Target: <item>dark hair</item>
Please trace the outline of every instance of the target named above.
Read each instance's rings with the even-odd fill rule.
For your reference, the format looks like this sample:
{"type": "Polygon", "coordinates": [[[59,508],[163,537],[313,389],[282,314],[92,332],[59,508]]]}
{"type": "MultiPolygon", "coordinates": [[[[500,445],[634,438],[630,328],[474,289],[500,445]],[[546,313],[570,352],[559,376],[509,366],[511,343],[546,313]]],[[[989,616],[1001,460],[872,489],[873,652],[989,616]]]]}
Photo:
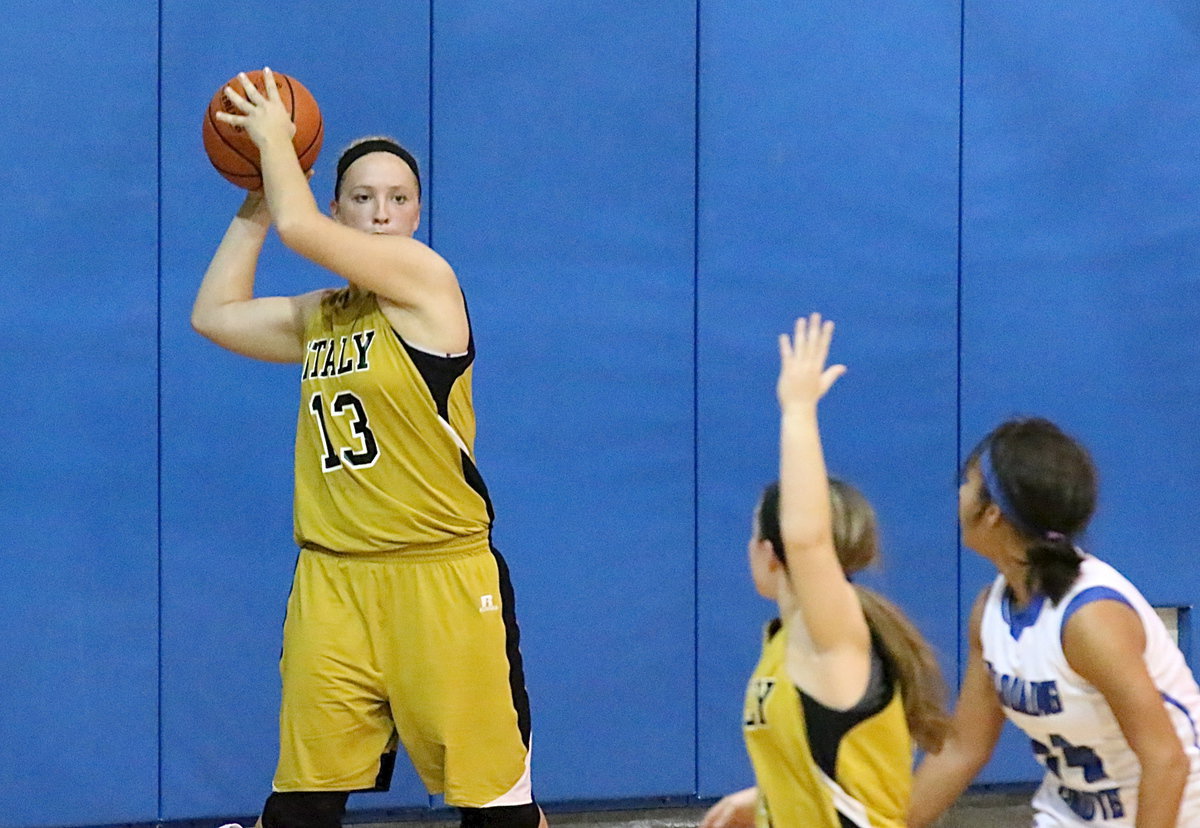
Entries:
{"type": "MultiPolygon", "coordinates": [[[[854,584],[869,627],[883,649],[883,655],[896,677],[900,690],[910,734],[921,748],[933,754],[940,750],[949,728],[949,717],[945,709],[946,687],[933,649],[899,608],[873,590],[854,584]]],[[[829,487],[834,547],[844,572],[849,575],[860,571],[878,560],[879,550],[877,520],[869,502],[854,486],[835,478],[829,478],[829,487]]],[[[779,518],[779,483],[775,482],[766,487],[758,505],[757,536],[769,542],[776,558],[786,565],[779,518]]]]}
{"type": "Polygon", "coordinates": [[[984,437],[971,453],[963,469],[978,467],[982,478],[981,505],[995,503],[1008,521],[1027,541],[1028,587],[1048,595],[1054,603],[1060,601],[1078,577],[1081,558],[1075,546],[1076,539],[1086,528],[1094,512],[1097,498],[1097,473],[1087,449],[1052,422],[1042,418],[1023,418],[1006,421],[984,437]]]}
{"type": "Polygon", "coordinates": [[[418,201],[422,194],[421,178],[418,164],[414,156],[397,142],[385,136],[369,136],[352,142],[342,153],[337,162],[334,192],[334,199],[339,198],[343,176],[348,168],[356,161],[365,155],[376,152],[385,152],[397,156],[407,164],[416,178],[418,201]]]}

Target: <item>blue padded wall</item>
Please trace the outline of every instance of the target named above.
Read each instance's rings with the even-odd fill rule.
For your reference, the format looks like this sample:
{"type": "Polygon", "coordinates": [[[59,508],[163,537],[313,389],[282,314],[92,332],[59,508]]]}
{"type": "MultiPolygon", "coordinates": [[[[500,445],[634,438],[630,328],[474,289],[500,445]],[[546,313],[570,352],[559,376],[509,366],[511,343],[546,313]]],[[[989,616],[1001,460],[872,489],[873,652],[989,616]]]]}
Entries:
{"type": "MultiPolygon", "coordinates": [[[[496,537],[515,578],[535,727],[535,789],[544,802],[722,794],[751,781],[739,730],[743,687],[772,607],[752,594],[744,553],[755,496],[776,473],[775,337],[797,314],[818,308],[840,323],[833,356],[851,369],[821,409],[830,469],[860,484],[880,512],[886,565],[867,580],[898,600],[939,648],[953,684],[967,609],[992,569],[957,546],[954,489],[958,456],[1009,413],[1046,413],[1090,444],[1102,472],[1102,504],[1088,543],[1162,604],[1193,604],[1198,585],[1189,545],[1200,453],[1191,410],[1200,395],[1198,297],[1200,16],[1192,3],[936,4],[892,10],[865,3],[658,2],[613,9],[598,2],[420,0],[386,7],[345,1],[274,8],[239,1],[215,14],[179,0],[66,9],[15,0],[0,42],[17,117],[0,125],[7,172],[6,293],[0,316],[18,347],[9,474],[0,477],[0,524],[13,549],[0,566],[0,621],[10,633],[0,666],[10,685],[0,724],[0,828],[252,818],[268,791],[277,749],[278,654],[292,566],[291,473],[297,370],[232,356],[191,333],[187,317],[200,277],[242,195],[209,167],[199,139],[203,106],[233,72],[268,65],[301,78],[322,104],[326,144],[313,184],[324,207],[338,150],[361,133],[392,133],[424,162],[428,197],[422,235],[454,263],[470,301],[477,339],[478,458],[497,507],[496,537]],[[962,184],[959,175],[960,37],[964,32],[962,184]]],[[[289,294],[336,282],[269,239],[259,272],[262,291],[289,294]]],[[[391,793],[353,798],[357,811],[429,806],[430,800],[403,761],[391,793]]],[[[1023,741],[1010,730],[982,781],[1027,781],[1037,776],[1023,741]]]]}
{"type": "MultiPolygon", "coordinates": [[[[1085,442],[1093,452],[1101,474],[1101,506],[1085,545],[1129,575],[1153,603],[1192,604],[1198,591],[1191,518],[1200,468],[1200,438],[1192,424],[1200,383],[1194,361],[1200,345],[1196,251],[1200,246],[1200,167],[1195,138],[1200,121],[1200,22],[1193,7],[1178,3],[1142,5],[1072,2],[1050,6],[1022,1],[1002,6],[966,3],[963,228],[963,451],[1001,420],[1015,414],[1048,416],[1085,442]]],[[[988,782],[1030,778],[1034,768],[1023,740],[1014,734],[984,775],[988,782]]],[[[968,552],[963,571],[964,608],[995,571],[968,552]]]]}
{"type": "MultiPolygon", "coordinates": [[[[269,791],[277,753],[278,666],[284,610],[296,554],[292,539],[292,465],[299,368],[244,359],[207,342],[189,329],[190,308],[202,274],[243,195],[210,167],[199,138],[203,112],[214,91],[238,71],[268,66],[301,79],[321,105],[326,131],[312,186],[323,209],[331,198],[336,158],[345,145],[362,134],[391,133],[405,141],[422,157],[427,154],[429,2],[399,4],[386,10],[348,2],[324,3],[319,10],[245,3],[223,7],[220,15],[188,3],[163,3],[163,642],[163,820],[256,814],[269,791]]],[[[285,249],[272,233],[260,263],[258,287],[263,294],[291,294],[342,283],[285,249]]],[[[399,764],[391,793],[354,797],[353,809],[428,805],[428,798],[410,766],[399,764]]]]}
{"type": "Polygon", "coordinates": [[[154,9],[115,0],[101,19],[77,15],[73,9],[18,0],[7,5],[0,45],[9,114],[0,125],[0,144],[5,150],[4,300],[0,303],[0,322],[15,352],[9,360],[6,471],[0,477],[0,527],[8,547],[0,563],[0,625],[6,633],[0,661],[5,687],[0,723],[0,825],[63,825],[125,821],[153,816],[157,797],[157,595],[156,186],[156,57],[154,9]]]}
{"type": "Polygon", "coordinates": [[[474,384],[480,424],[476,452],[496,505],[496,540],[513,567],[533,710],[535,793],[544,801],[688,794],[693,790],[693,349],[694,3],[682,0],[627,6],[614,16],[611,5],[590,0],[569,4],[507,0],[486,4],[440,0],[434,7],[432,231],[434,246],[454,264],[470,300],[479,350],[474,384]]]}
{"type": "Polygon", "coordinates": [[[743,2],[701,6],[698,352],[699,794],[716,796],[752,782],[739,731],[743,690],[758,653],[762,624],[776,609],[756,596],[748,575],[745,552],[753,508],[762,486],[777,476],[778,414],[774,391],[779,356],[775,338],[800,314],[817,309],[838,323],[832,357],[850,369],[821,407],[829,470],[858,484],[878,508],[886,563],[870,582],[901,603],[940,651],[951,683],[955,672],[957,589],[954,484],[956,408],[956,220],[959,21],[957,4],[886,9],[877,4],[820,2],[801,6],[743,2]]]}

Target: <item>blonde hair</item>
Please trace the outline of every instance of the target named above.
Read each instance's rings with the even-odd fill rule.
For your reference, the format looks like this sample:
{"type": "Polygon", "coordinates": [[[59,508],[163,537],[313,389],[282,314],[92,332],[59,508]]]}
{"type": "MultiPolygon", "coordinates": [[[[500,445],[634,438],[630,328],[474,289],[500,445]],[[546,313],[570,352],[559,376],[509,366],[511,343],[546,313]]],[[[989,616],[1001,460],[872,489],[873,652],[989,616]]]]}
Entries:
{"type": "MultiPolygon", "coordinates": [[[[940,751],[949,730],[950,718],[946,710],[946,686],[933,649],[915,626],[898,607],[871,589],[854,583],[866,619],[899,688],[911,737],[922,749],[933,754],[940,751]]],[[[849,576],[875,563],[879,557],[878,529],[874,510],[861,492],[846,482],[830,477],[829,488],[834,547],[844,572],[849,576]]],[[[779,485],[774,482],[764,491],[758,512],[758,537],[770,542],[776,557],[787,566],[779,525],[779,485]]]]}

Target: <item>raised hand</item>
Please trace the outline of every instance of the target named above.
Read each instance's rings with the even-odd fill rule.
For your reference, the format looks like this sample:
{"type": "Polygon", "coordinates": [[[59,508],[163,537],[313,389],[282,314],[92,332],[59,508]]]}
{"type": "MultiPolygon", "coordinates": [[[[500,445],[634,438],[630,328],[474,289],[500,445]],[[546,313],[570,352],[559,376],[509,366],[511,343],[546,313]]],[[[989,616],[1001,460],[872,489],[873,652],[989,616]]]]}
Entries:
{"type": "Polygon", "coordinates": [[[241,111],[240,115],[217,111],[215,117],[220,120],[245,129],[248,135],[261,150],[267,142],[273,139],[290,142],[296,127],[281,99],[273,73],[269,68],[264,68],[262,74],[265,94],[252,83],[244,72],[237,74],[242,86],[241,94],[232,86],[225,87],[225,93],[236,108],[241,111]]]}
{"type": "Polygon", "coordinates": [[[777,394],[781,408],[786,409],[794,405],[815,405],[829,389],[846,371],[846,366],[838,364],[826,367],[834,326],[833,321],[823,321],[819,313],[814,312],[807,318],[801,317],[796,320],[794,335],[781,334],[779,340],[781,365],[777,386],[777,394]]]}

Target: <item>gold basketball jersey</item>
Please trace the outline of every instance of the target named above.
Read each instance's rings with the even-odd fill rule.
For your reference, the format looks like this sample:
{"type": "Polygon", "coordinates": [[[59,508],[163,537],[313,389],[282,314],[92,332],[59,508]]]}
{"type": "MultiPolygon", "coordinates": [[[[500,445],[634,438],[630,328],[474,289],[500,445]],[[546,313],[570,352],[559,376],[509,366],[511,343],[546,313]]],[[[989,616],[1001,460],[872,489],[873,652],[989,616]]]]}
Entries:
{"type": "Polygon", "coordinates": [[[747,688],[743,721],[744,735],[756,778],[759,795],[757,828],[869,828],[904,828],[911,785],[912,745],[899,692],[894,689],[880,711],[864,716],[854,711],[832,711],[805,697],[788,677],[785,665],[787,630],[776,621],[768,627],[762,655],[747,688]]]}
{"type": "Polygon", "coordinates": [[[391,327],[374,294],[350,286],[327,294],[305,324],[306,348],[295,447],[295,535],[297,543],[342,553],[366,554],[426,547],[457,541],[487,543],[490,510],[486,490],[472,460],[475,423],[471,395],[473,340],[467,353],[456,357],[425,354],[405,344],[391,327]],[[424,375],[414,359],[422,360],[424,375]]]}

